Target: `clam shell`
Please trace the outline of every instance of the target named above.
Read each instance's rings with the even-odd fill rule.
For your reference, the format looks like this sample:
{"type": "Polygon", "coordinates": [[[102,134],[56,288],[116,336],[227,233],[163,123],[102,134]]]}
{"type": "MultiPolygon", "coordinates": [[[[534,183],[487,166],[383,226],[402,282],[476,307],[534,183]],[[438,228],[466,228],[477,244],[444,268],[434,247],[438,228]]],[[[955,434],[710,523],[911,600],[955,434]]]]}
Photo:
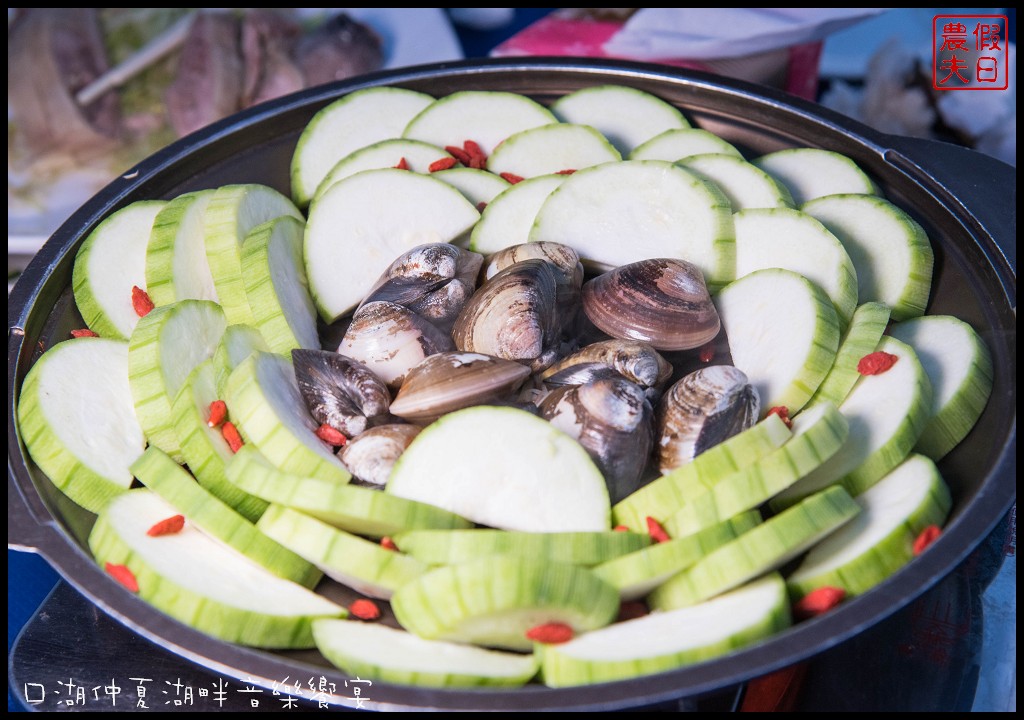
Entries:
{"type": "Polygon", "coordinates": [[[484,268],[485,279],[489,279],[499,272],[514,264],[532,259],[542,260],[550,263],[558,269],[557,302],[562,330],[567,331],[572,327],[579,309],[584,272],[578,253],[570,247],[556,242],[540,241],[511,246],[498,251],[487,258],[484,268]]]}
{"type": "Polygon", "coordinates": [[[369,425],[388,417],[390,394],[385,384],[367,367],[355,359],[327,351],[308,349],[297,349],[292,351],[293,366],[300,391],[311,414],[317,422],[328,425],[351,437],[363,432],[369,425]]]}
{"type": "Polygon", "coordinates": [[[337,352],[362,362],[392,389],[399,388],[408,371],[429,355],[452,349],[451,339],[431,323],[404,306],[384,301],[376,301],[365,305],[357,311],[339,347],[337,352]]]}
{"type": "Polygon", "coordinates": [[[595,326],[612,337],[647,342],[658,350],[683,350],[699,347],[712,340],[720,331],[720,319],[712,302],[701,271],[694,264],[678,259],[649,259],[618,267],[595,278],[584,284],[582,294],[583,308],[586,315],[595,326]]]}
{"type": "Polygon", "coordinates": [[[614,339],[590,344],[553,365],[541,373],[540,378],[550,384],[581,384],[588,381],[587,377],[597,379],[605,374],[599,368],[608,368],[644,388],[653,388],[663,385],[671,378],[673,366],[648,343],[631,340],[614,339]],[[574,378],[579,382],[571,382],[574,378]]]}
{"type": "Polygon", "coordinates": [[[549,393],[540,404],[541,415],[557,427],[578,440],[594,460],[604,476],[612,503],[618,502],[640,487],[652,448],[654,435],[654,413],[641,387],[620,377],[602,379],[585,385],[558,388],[549,393]]]}
{"type": "Polygon", "coordinates": [[[757,392],[743,372],[732,366],[720,365],[702,368],[687,375],[672,386],[663,397],[658,409],[658,450],[659,468],[663,474],[690,461],[702,452],[752,426],[759,416],[760,400],[757,392]]]}
{"type": "Polygon", "coordinates": [[[421,430],[420,426],[405,424],[386,424],[369,429],[354,438],[341,449],[339,458],[353,476],[364,482],[381,488],[385,486],[393,466],[399,457],[421,430]]]}
{"type": "Polygon", "coordinates": [[[452,335],[456,347],[463,351],[476,352],[511,360],[533,361],[557,346],[560,334],[559,313],[556,297],[559,271],[551,263],[536,259],[530,259],[510,266],[494,275],[470,298],[455,323],[452,335]]]}
{"type": "Polygon", "coordinates": [[[392,414],[413,422],[430,422],[444,414],[475,405],[507,400],[516,392],[530,374],[529,368],[517,362],[478,353],[452,351],[432,355],[410,370],[391,407],[392,414]]]}

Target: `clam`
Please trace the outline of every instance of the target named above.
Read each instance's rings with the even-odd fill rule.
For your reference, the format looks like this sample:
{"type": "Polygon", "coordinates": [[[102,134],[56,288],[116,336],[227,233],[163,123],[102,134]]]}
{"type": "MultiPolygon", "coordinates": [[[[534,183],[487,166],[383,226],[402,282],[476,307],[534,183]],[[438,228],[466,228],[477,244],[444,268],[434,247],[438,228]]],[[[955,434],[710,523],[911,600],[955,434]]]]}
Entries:
{"type": "Polygon", "coordinates": [[[427,423],[449,412],[472,406],[510,399],[530,374],[529,368],[517,362],[478,353],[453,351],[432,355],[410,370],[391,407],[392,414],[410,421],[427,423]]]}
{"type": "Polygon", "coordinates": [[[367,430],[353,439],[343,447],[339,454],[339,458],[353,476],[364,483],[381,488],[385,486],[393,466],[399,457],[421,430],[420,426],[405,424],[385,424],[367,430]]]}
{"type": "Polygon", "coordinates": [[[455,322],[452,337],[458,350],[487,354],[507,359],[543,365],[556,361],[561,329],[557,293],[559,270],[551,263],[537,259],[530,259],[511,265],[493,276],[472,296],[455,322]]]}
{"type": "Polygon", "coordinates": [[[665,473],[689,461],[711,447],[752,426],[759,416],[760,400],[757,392],[743,372],[732,366],[719,365],[702,368],[687,375],[676,383],[665,393],[658,411],[658,447],[659,469],[665,473]]]}
{"type": "Polygon", "coordinates": [[[658,350],[684,350],[699,347],[715,338],[720,328],[720,319],[712,302],[701,271],[694,264],[678,259],[649,259],[618,267],[595,278],[584,284],[582,293],[583,309],[588,319],[599,329],[614,338],[638,340],[648,343],[658,350]]]}
{"type": "Polygon", "coordinates": [[[337,352],[362,362],[392,389],[397,389],[401,384],[407,372],[426,357],[435,353],[453,349],[451,339],[442,331],[413,311],[401,305],[385,301],[376,301],[364,305],[356,312],[337,352]]]}
{"type": "Polygon", "coordinates": [[[607,375],[604,369],[609,369],[644,388],[657,388],[668,381],[673,371],[672,365],[649,344],[632,340],[614,339],[593,343],[554,364],[540,374],[540,379],[550,385],[581,384],[607,375]]]}
{"type": "Polygon", "coordinates": [[[541,259],[554,265],[560,270],[560,296],[577,298],[583,281],[584,273],[578,253],[569,246],[549,241],[538,241],[511,246],[498,251],[488,257],[484,269],[484,279],[489,279],[502,270],[516,263],[531,259],[541,259]]]}
{"type": "Polygon", "coordinates": [[[384,272],[364,299],[362,305],[377,301],[386,301],[405,306],[448,332],[466,302],[473,293],[483,260],[483,256],[446,243],[433,243],[418,246],[400,256],[384,272]]]}
{"type": "Polygon", "coordinates": [[[653,444],[654,430],[653,410],[642,389],[633,383],[620,377],[601,379],[585,385],[558,388],[547,395],[540,406],[541,415],[557,427],[577,439],[595,461],[605,478],[612,503],[618,502],[640,487],[653,444]]]}
{"type": "Polygon", "coordinates": [[[308,349],[297,349],[292,351],[293,364],[297,383],[311,415],[317,422],[331,426],[349,437],[361,434],[367,427],[388,418],[390,394],[385,384],[366,366],[354,359],[328,351],[308,349]]]}

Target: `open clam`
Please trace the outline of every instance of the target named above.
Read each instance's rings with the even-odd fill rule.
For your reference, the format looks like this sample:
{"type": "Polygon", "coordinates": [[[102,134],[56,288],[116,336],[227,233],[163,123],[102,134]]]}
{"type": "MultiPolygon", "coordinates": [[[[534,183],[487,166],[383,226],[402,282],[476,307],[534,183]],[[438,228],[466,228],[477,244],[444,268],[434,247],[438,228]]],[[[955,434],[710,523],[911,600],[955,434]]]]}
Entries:
{"type": "Polygon", "coordinates": [[[297,384],[311,414],[317,422],[328,425],[349,437],[356,436],[374,424],[386,420],[389,410],[390,394],[385,384],[366,366],[354,359],[328,351],[308,349],[298,349],[291,351],[297,384]]]}
{"type": "Polygon", "coordinates": [[[559,387],[547,395],[540,406],[541,416],[579,441],[595,461],[605,478],[612,503],[618,502],[640,487],[652,447],[654,428],[653,410],[642,389],[633,383],[620,377],[602,379],[584,385],[559,387]]]}
{"type": "Polygon", "coordinates": [[[362,362],[391,388],[396,389],[400,386],[407,372],[426,357],[435,353],[452,349],[452,341],[445,333],[416,313],[402,305],[385,301],[375,301],[364,305],[355,314],[337,352],[362,362]]]}
{"type": "Polygon", "coordinates": [[[720,320],[700,270],[696,265],[680,259],[649,259],[618,267],[585,283],[582,292],[583,309],[587,317],[597,328],[615,338],[639,340],[648,343],[658,350],[685,350],[699,347],[715,338],[720,329],[720,320]]]}
{"type": "Polygon", "coordinates": [[[391,407],[392,414],[412,422],[430,422],[444,414],[475,405],[506,401],[516,392],[530,374],[529,368],[517,362],[478,353],[452,351],[432,355],[410,370],[391,407]]]}
{"type": "Polygon", "coordinates": [[[658,409],[658,448],[659,468],[663,474],[690,461],[702,452],[752,426],[759,417],[760,399],[756,390],[749,382],[745,374],[733,366],[718,365],[702,368],[687,375],[672,386],[663,397],[658,409]]]}
{"type": "Polygon", "coordinates": [[[384,424],[367,430],[346,444],[339,453],[339,458],[353,476],[363,482],[382,489],[386,484],[392,468],[395,462],[421,430],[420,426],[405,424],[384,424]]]}

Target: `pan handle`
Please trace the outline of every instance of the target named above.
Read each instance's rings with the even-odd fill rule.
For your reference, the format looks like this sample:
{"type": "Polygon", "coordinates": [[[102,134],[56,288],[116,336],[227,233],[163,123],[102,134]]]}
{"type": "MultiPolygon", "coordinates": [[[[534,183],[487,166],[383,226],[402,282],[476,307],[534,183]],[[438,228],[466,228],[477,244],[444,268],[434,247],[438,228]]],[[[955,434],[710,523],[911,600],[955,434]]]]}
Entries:
{"type": "Polygon", "coordinates": [[[999,250],[1015,276],[1016,260],[1016,172],[1014,167],[985,154],[957,145],[937,141],[906,137],[890,137],[885,157],[887,162],[925,181],[924,185],[935,188],[936,184],[944,191],[946,202],[964,209],[962,216],[973,217],[984,232],[996,241],[999,250]]]}

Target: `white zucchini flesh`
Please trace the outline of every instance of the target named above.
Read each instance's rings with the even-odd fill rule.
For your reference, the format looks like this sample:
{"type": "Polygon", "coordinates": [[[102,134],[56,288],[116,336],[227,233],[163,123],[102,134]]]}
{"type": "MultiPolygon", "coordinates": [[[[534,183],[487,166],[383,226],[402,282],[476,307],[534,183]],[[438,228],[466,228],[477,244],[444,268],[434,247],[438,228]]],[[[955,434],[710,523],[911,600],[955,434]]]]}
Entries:
{"type": "Polygon", "coordinates": [[[388,139],[360,149],[338,161],[319,185],[313,198],[314,201],[334,184],[363,170],[394,168],[404,159],[410,171],[420,173],[427,173],[432,163],[451,156],[448,152],[434,145],[412,140],[388,139]]]}
{"type": "Polygon", "coordinates": [[[168,615],[202,632],[227,641],[260,647],[291,648],[313,647],[311,624],[314,619],[345,617],[345,609],[295,583],[278,577],[222,543],[207,536],[187,521],[179,533],[151,537],[146,532],[156,523],[178,514],[178,510],[148,489],[140,488],[121,495],[99,516],[89,538],[89,546],[101,567],[108,563],[127,566],[139,585],[138,596],[168,615]]]}
{"type": "Polygon", "coordinates": [[[570,170],[577,170],[607,162],[621,161],[620,153],[594,128],[584,125],[557,123],[523,131],[506,138],[487,160],[488,171],[496,174],[507,173],[527,178],[570,170]]]}
{"type": "Polygon", "coordinates": [[[531,178],[512,185],[495,197],[485,208],[470,237],[469,249],[479,253],[490,254],[502,249],[527,242],[536,217],[541,207],[554,190],[570,176],[553,174],[531,178]]]}
{"type": "Polygon", "coordinates": [[[756,159],[752,162],[788,188],[797,206],[819,197],[841,194],[879,194],[878,188],[866,173],[851,159],[838,153],[814,148],[795,148],[773,152],[756,159]]]}
{"type": "Polygon", "coordinates": [[[62,493],[87,510],[98,512],[115,496],[129,489],[133,479],[129,467],[144,451],[146,440],[136,416],[128,381],[128,342],[88,337],[61,342],[50,348],[30,369],[23,383],[17,407],[20,435],[30,456],[62,493]]]}
{"type": "Polygon", "coordinates": [[[202,300],[184,300],[156,308],[140,320],[129,341],[128,378],[137,416],[150,444],[159,447],[178,461],[182,459],[177,435],[174,429],[172,404],[194,368],[212,356],[224,333],[226,321],[221,307],[214,302],[202,300]]]}
{"type": "Polygon", "coordinates": [[[826,292],[834,305],[841,325],[845,327],[849,323],[858,302],[856,270],[842,243],[817,220],[806,214],[791,208],[751,209],[734,213],[736,244],[736,277],[741,278],[757,270],[773,267],[789,269],[811,280],[826,292]]]}
{"type": "Polygon", "coordinates": [[[932,248],[924,229],[904,211],[884,199],[867,195],[837,195],[818,199],[801,206],[801,210],[817,219],[842,242],[856,269],[859,302],[878,301],[890,305],[893,320],[901,320],[923,315],[930,294],[934,259],[932,248]]]}
{"type": "Polygon", "coordinates": [[[787,579],[792,594],[798,598],[822,586],[840,587],[850,596],[862,594],[891,575],[912,559],[914,540],[929,525],[943,526],[951,506],[951,496],[933,461],[923,455],[911,454],[907,459],[878,482],[855,499],[862,511],[849,523],[815,546],[787,579]]]}
{"type": "Polygon", "coordinates": [[[714,300],[726,333],[735,367],[744,372],[758,393],[764,414],[775,406],[785,406],[792,417],[808,402],[833,364],[839,344],[838,318],[831,300],[816,284],[791,270],[771,268],[756,271],[736,280],[721,291],[714,300]]]}
{"type": "Polygon", "coordinates": [[[862,376],[838,409],[849,422],[849,436],[841,449],[821,466],[772,500],[772,507],[784,507],[800,498],[834,483],[841,483],[854,495],[861,493],[903,461],[919,438],[927,421],[932,401],[931,384],[913,349],[909,346],[891,337],[883,337],[877,349],[899,357],[894,365],[883,374],[862,376]]]}
{"type": "Polygon", "coordinates": [[[212,359],[215,373],[215,382],[218,395],[215,399],[223,399],[227,380],[234,368],[256,351],[271,352],[265,339],[254,326],[245,324],[234,324],[227,327],[217,348],[212,359]]]}
{"type": "Polygon", "coordinates": [[[292,197],[299,207],[305,208],[323,180],[336,163],[358,149],[386,140],[400,137],[409,121],[435,100],[424,93],[393,87],[376,87],[353,92],[319,110],[300,135],[291,163],[291,177],[292,197]]]}
{"type": "Polygon", "coordinates": [[[702,154],[684,158],[677,162],[683,167],[694,172],[704,179],[714,183],[730,201],[733,212],[756,208],[781,208],[792,207],[793,201],[787,189],[762,170],[741,158],[728,154],[702,154]]]}
{"type": "Polygon", "coordinates": [[[861,358],[874,351],[885,332],[890,316],[890,310],[887,305],[877,302],[868,302],[857,307],[841,339],[834,363],[808,404],[813,404],[819,401],[829,401],[837,406],[841,405],[860,377],[857,367],[861,358]]]}
{"type": "Polygon", "coordinates": [[[174,507],[190,522],[207,535],[227,545],[276,575],[309,588],[315,587],[323,575],[313,565],[259,531],[254,524],[199,485],[186,469],[176,463],[167,454],[155,447],[150,447],[132,466],[131,470],[137,479],[174,507]]]}
{"type": "Polygon", "coordinates": [[[731,155],[742,159],[742,154],[732,145],[713,133],[699,128],[668,129],[636,147],[628,156],[628,160],[659,160],[674,162],[693,155],[712,153],[731,155]]]}
{"type": "Polygon", "coordinates": [[[266,502],[243,491],[230,482],[226,475],[226,466],[232,457],[232,452],[219,427],[209,427],[210,405],[220,397],[216,387],[216,373],[212,359],[199,364],[191,373],[173,403],[174,430],[178,438],[183,460],[198,482],[208,491],[253,523],[267,507],[266,502]]]}
{"type": "Polygon", "coordinates": [[[413,580],[428,570],[428,566],[411,556],[382,547],[380,544],[343,531],[296,510],[272,504],[258,521],[257,526],[268,537],[293,551],[318,567],[329,577],[367,596],[387,600],[399,588],[413,580]]]}
{"type": "Polygon", "coordinates": [[[334,665],[352,676],[400,684],[431,687],[519,686],[530,680],[537,673],[538,661],[534,655],[491,650],[460,644],[422,639],[410,633],[382,625],[340,620],[321,620],[314,623],[313,630],[318,649],[334,665]]]}
{"type": "Polygon", "coordinates": [[[752,579],[777,569],[814,546],[861,512],[861,508],[842,487],[831,487],[807,498],[714,550],[658,587],[649,597],[648,603],[653,610],[669,610],[698,603],[739,586],[752,579]]]}
{"type": "Polygon", "coordinates": [[[206,254],[219,301],[230,324],[251,323],[253,319],[245,291],[241,265],[241,246],[248,233],[255,227],[278,217],[291,216],[301,221],[303,216],[287,197],[267,186],[256,184],[239,184],[219,187],[210,200],[203,217],[203,229],[206,254]]]}
{"type": "Polygon", "coordinates": [[[317,313],[310,296],[303,258],[303,243],[304,223],[290,216],[284,216],[258,226],[248,234],[242,248],[241,264],[244,286],[252,313],[255,326],[264,337],[271,351],[283,354],[299,348],[320,348],[320,342],[316,323],[317,313]]]}
{"type": "Polygon", "coordinates": [[[624,161],[587,168],[571,175],[546,200],[537,215],[529,240],[560,242],[576,250],[584,264],[599,269],[607,269],[649,258],[681,257],[699,266],[709,286],[720,285],[733,279],[735,270],[734,233],[730,203],[717,188],[678,166],[660,161],[624,161]]]}
{"type": "Polygon", "coordinates": [[[517,132],[558,122],[557,118],[546,108],[525,96],[510,92],[488,91],[460,91],[434,101],[411,120],[401,134],[403,138],[418,140],[442,147],[453,146],[461,148],[468,139],[476,142],[485,154],[490,155],[501,142],[517,132]]]}
{"type": "Polygon", "coordinates": [[[287,358],[273,353],[256,352],[236,367],[228,378],[225,395],[227,406],[244,439],[255,445],[271,464],[287,472],[321,478],[327,481],[345,484],[351,477],[331,448],[315,434],[318,424],[309,414],[297,384],[292,364],[287,358]]]}
{"type": "Polygon", "coordinates": [[[932,385],[933,398],[928,421],[914,449],[938,461],[966,437],[982,413],[991,394],[993,382],[993,368],[990,354],[983,340],[969,324],[953,316],[923,316],[892,325],[889,334],[913,347],[932,385]]]}
{"type": "Polygon", "coordinates": [[[473,521],[496,528],[537,532],[598,531],[609,530],[610,506],[605,481],[585,450],[572,438],[529,412],[511,408],[480,406],[451,413],[425,428],[402,454],[393,468],[385,492],[439,506],[473,521]]]}
{"type": "Polygon", "coordinates": [[[133,285],[146,290],[146,251],[155,218],[168,203],[161,201],[138,201],[112,214],[97,226],[82,245],[77,254],[72,276],[73,293],[79,310],[88,327],[99,335],[113,339],[128,339],[140,318],[133,305],[133,285]]]}
{"type": "Polygon", "coordinates": [[[705,602],[681,609],[653,613],[581,635],[566,643],[546,646],[537,650],[542,662],[542,677],[547,686],[562,687],[626,679],[666,671],[721,656],[779,632],[791,624],[785,584],[776,573],[705,602]]]}
{"type": "Polygon", "coordinates": [[[551,107],[552,112],[563,122],[593,126],[606,137],[624,157],[636,147],[667,130],[689,128],[689,123],[678,109],[658,97],[637,89],[619,85],[605,85],[585,88],[559,98],[551,107]]]}
{"type": "Polygon", "coordinates": [[[498,176],[484,170],[460,167],[453,168],[432,173],[433,177],[446,183],[457,189],[477,208],[490,203],[501,193],[510,187],[510,183],[498,176]]]}
{"type": "Polygon", "coordinates": [[[333,322],[356,307],[395,258],[419,244],[454,241],[472,228],[480,216],[475,207],[450,185],[428,176],[397,169],[367,170],[336,183],[310,206],[304,241],[304,260],[311,293],[322,318],[328,322],[333,322]]]}
{"type": "Polygon", "coordinates": [[[218,301],[216,290],[206,255],[203,227],[205,212],[215,190],[203,190],[179,196],[168,203],[155,218],[147,250],[146,269],[147,292],[156,306],[168,304],[184,299],[196,299],[218,301]]]}

